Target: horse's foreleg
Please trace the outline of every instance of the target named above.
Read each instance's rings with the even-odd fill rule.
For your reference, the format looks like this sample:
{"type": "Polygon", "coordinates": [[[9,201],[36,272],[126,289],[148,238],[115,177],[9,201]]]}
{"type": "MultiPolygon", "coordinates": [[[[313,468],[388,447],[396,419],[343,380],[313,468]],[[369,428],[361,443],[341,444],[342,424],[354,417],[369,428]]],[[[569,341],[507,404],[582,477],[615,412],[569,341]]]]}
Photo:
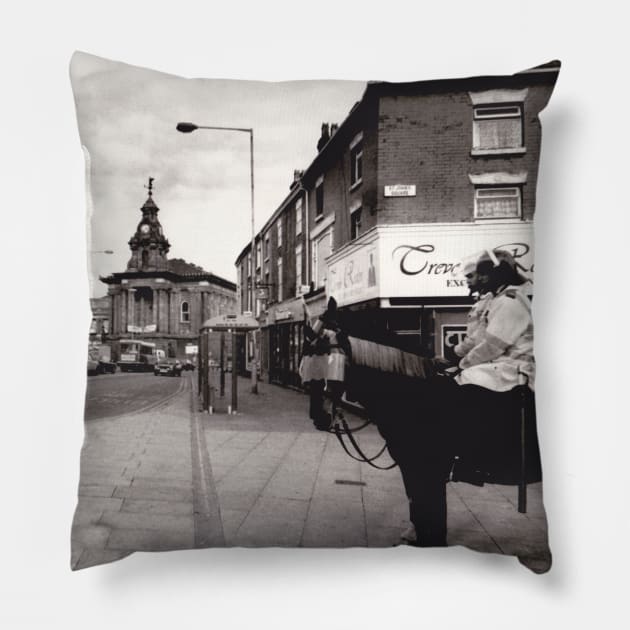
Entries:
{"type": "Polygon", "coordinates": [[[410,485],[410,517],[416,531],[416,545],[421,547],[446,546],[447,520],[446,485],[445,475],[435,470],[425,471],[419,474],[414,475],[413,481],[410,485]]]}

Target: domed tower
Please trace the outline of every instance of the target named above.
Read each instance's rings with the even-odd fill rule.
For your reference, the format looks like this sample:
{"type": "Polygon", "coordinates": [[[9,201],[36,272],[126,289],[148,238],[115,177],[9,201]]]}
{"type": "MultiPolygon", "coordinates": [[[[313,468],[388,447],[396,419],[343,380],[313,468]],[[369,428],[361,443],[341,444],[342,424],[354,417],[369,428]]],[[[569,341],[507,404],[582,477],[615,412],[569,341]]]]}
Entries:
{"type": "Polygon", "coordinates": [[[152,197],[153,184],[154,178],[149,177],[148,197],[141,209],[142,216],[135,233],[130,239],[129,244],[132,254],[127,266],[127,271],[164,271],[168,269],[167,254],[171,246],[163,233],[162,227],[157,217],[159,210],[152,197]]]}

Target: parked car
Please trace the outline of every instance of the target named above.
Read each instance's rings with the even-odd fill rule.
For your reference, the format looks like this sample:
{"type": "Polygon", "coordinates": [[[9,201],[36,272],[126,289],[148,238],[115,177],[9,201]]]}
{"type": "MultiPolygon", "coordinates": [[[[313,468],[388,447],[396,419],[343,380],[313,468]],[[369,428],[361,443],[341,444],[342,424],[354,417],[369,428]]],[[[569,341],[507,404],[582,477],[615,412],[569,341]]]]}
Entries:
{"type": "Polygon", "coordinates": [[[111,359],[111,347],[107,344],[103,344],[99,342],[90,342],[88,346],[88,352],[87,371],[88,375],[95,375],[107,373],[115,373],[117,366],[111,359]]]}
{"type": "Polygon", "coordinates": [[[186,360],[186,361],[183,366],[183,370],[188,370],[193,371],[195,370],[195,366],[193,362],[190,360],[186,360]]]}
{"type": "Polygon", "coordinates": [[[113,362],[109,361],[100,360],[96,369],[98,374],[115,373],[117,369],[117,364],[113,362]]]}
{"type": "Polygon", "coordinates": [[[98,371],[99,361],[88,358],[87,363],[87,375],[90,376],[95,375],[99,373],[98,371]]]}
{"type": "Polygon", "coordinates": [[[165,359],[156,364],[154,371],[154,375],[175,376],[181,376],[182,369],[182,365],[179,360],[173,359],[165,359]]]}
{"type": "Polygon", "coordinates": [[[98,360],[88,359],[87,364],[87,372],[88,376],[90,376],[108,373],[115,373],[117,369],[116,363],[105,361],[98,360]]]}

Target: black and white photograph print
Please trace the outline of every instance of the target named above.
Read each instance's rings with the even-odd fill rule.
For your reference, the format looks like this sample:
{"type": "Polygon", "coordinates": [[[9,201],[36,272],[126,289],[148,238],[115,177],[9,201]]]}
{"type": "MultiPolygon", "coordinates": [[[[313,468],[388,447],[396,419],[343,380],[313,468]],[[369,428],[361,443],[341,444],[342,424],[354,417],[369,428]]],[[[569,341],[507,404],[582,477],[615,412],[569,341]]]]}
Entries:
{"type": "Polygon", "coordinates": [[[514,556],[536,574],[551,568],[534,402],[536,379],[532,309],[535,293],[533,225],[541,143],[540,112],[548,105],[561,65],[555,60],[509,75],[405,82],[363,81],[299,81],[274,83],[220,79],[187,79],[76,52],[70,67],[81,143],[85,157],[91,326],[86,350],[87,386],[78,502],[72,528],[72,569],[80,569],[121,559],[131,553],[215,547],[467,547],[475,551],[514,556]]]}

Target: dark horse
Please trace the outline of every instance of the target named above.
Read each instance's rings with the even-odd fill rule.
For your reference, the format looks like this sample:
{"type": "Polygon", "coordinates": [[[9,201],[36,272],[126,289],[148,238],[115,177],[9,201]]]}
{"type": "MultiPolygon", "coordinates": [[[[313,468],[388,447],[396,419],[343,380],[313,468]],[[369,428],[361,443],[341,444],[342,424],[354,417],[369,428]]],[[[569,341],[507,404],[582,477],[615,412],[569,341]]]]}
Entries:
{"type": "Polygon", "coordinates": [[[321,320],[324,326],[333,328],[348,358],[344,384],[347,399],[359,402],[384,439],[391,457],[398,464],[410,506],[410,519],[416,530],[416,546],[446,546],[447,522],[446,484],[450,480],[467,482],[482,486],[484,482],[516,484],[525,473],[529,482],[538,481],[541,475],[535,421],[527,424],[527,434],[523,440],[521,422],[523,406],[529,407],[529,415],[534,418],[533,399],[524,397],[520,390],[498,398],[478,392],[475,396],[463,396],[464,389],[450,377],[439,373],[437,361],[397,348],[396,339],[378,335],[378,331],[371,330],[372,340],[356,338],[332,298],[321,320]],[[527,471],[522,470],[520,455],[523,443],[528,444],[527,471]]]}

